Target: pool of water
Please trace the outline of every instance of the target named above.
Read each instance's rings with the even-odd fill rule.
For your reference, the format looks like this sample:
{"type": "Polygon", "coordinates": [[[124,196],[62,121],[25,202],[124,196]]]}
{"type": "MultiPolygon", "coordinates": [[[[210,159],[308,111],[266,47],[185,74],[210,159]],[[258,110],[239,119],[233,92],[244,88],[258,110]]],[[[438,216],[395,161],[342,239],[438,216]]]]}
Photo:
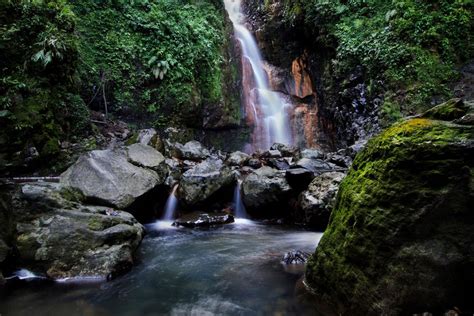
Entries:
{"type": "Polygon", "coordinates": [[[302,274],[302,269],[290,269],[281,264],[282,255],[291,250],[303,250],[312,253],[323,234],[280,227],[268,226],[244,220],[240,220],[233,224],[212,230],[172,229],[169,222],[163,222],[147,225],[148,233],[137,253],[138,263],[129,273],[110,282],[101,282],[90,280],[46,284],[35,282],[27,282],[23,285],[5,289],[0,297],[0,315],[155,315],[244,315],[307,314],[310,310],[298,303],[295,297],[295,284],[302,274]]]}

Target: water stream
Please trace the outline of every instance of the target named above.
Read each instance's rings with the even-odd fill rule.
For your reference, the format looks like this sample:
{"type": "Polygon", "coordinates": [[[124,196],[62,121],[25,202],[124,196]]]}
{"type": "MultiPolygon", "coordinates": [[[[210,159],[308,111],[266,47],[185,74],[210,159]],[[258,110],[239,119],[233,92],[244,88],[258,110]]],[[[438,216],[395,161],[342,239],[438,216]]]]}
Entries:
{"type": "Polygon", "coordinates": [[[307,314],[302,305],[296,301],[294,293],[295,283],[302,274],[302,270],[287,270],[280,262],[285,252],[296,249],[313,252],[322,234],[279,227],[266,226],[247,220],[238,220],[234,224],[212,230],[196,230],[171,228],[163,229],[155,225],[147,226],[148,233],[138,251],[138,263],[129,273],[110,282],[54,283],[43,283],[27,282],[24,286],[8,288],[0,296],[0,314],[5,315],[170,315],[244,315],[307,314]]]}
{"type": "Polygon", "coordinates": [[[246,117],[253,125],[252,150],[267,149],[275,142],[287,144],[291,144],[292,140],[288,114],[287,112],[289,105],[275,92],[270,89],[269,84],[268,76],[264,69],[264,65],[261,54],[255,39],[248,29],[245,24],[245,17],[242,12],[241,4],[241,0],[224,0],[225,6],[234,27],[235,36],[239,42],[242,50],[243,86],[246,117]]]}
{"type": "Polygon", "coordinates": [[[247,214],[245,206],[243,203],[241,195],[241,190],[242,180],[239,179],[234,190],[233,204],[234,206],[235,214],[234,214],[236,218],[239,218],[244,219],[248,218],[248,214],[247,214]]]}

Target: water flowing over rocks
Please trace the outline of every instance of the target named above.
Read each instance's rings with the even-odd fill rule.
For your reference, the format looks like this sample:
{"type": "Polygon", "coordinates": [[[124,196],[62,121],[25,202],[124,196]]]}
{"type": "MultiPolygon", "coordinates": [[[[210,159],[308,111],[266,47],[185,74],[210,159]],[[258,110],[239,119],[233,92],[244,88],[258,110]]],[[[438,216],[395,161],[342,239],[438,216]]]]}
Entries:
{"type": "Polygon", "coordinates": [[[133,253],[139,245],[144,235],[144,229],[131,214],[106,207],[92,206],[87,206],[74,201],[82,198],[80,194],[70,191],[57,183],[34,183],[21,186],[10,186],[7,191],[11,195],[8,200],[2,198],[3,207],[10,208],[11,235],[9,236],[12,248],[17,250],[16,260],[21,260],[22,265],[26,267],[55,279],[63,278],[96,276],[106,278],[114,277],[129,270],[133,263],[133,253]]]}
{"type": "MultiPolygon", "coordinates": [[[[77,162],[61,175],[61,183],[66,186],[78,190],[88,199],[122,209],[124,209],[131,205],[137,199],[164,182],[165,177],[152,170],[139,167],[129,162],[126,153],[120,149],[109,150],[92,151],[80,157],[77,162]]],[[[157,151],[154,155],[150,155],[152,148],[143,149],[142,145],[132,145],[132,149],[129,150],[136,161],[147,164],[155,164],[162,159],[157,151]]]]}

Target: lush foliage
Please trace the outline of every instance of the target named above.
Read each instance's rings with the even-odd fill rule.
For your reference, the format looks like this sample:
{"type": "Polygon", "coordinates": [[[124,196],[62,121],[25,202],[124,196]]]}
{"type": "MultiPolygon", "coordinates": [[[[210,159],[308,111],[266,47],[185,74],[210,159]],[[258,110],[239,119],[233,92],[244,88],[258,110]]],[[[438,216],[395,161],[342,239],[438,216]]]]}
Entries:
{"type": "Polygon", "coordinates": [[[315,31],[319,43],[331,48],[336,47],[336,55],[332,62],[331,72],[336,76],[343,76],[359,65],[363,66],[372,92],[382,89],[386,92],[385,112],[394,115],[398,113],[423,110],[429,105],[432,97],[450,97],[448,83],[457,78],[456,66],[473,57],[474,48],[471,40],[473,32],[473,3],[468,0],[423,1],[417,0],[360,0],[340,1],[314,0],[308,1],[286,0],[286,18],[290,23],[303,18],[307,26],[315,31]],[[380,79],[385,82],[384,88],[376,84],[380,79]]]}
{"type": "Polygon", "coordinates": [[[169,119],[177,121],[182,120],[193,123],[199,118],[200,105],[204,102],[217,102],[222,98],[221,76],[222,53],[221,48],[225,39],[223,15],[219,8],[205,1],[195,3],[185,0],[130,1],[73,1],[74,9],[79,18],[78,23],[80,62],[80,74],[83,84],[83,98],[98,108],[102,108],[105,101],[112,105],[111,111],[132,115],[152,116],[160,123],[170,123],[169,119]]]}
{"type": "Polygon", "coordinates": [[[3,152],[22,150],[27,145],[34,145],[40,153],[45,156],[57,153],[59,149],[59,139],[83,132],[88,128],[88,112],[83,102],[75,93],[75,76],[77,60],[77,39],[74,33],[75,17],[65,1],[1,1],[0,6],[0,67],[2,71],[0,82],[0,121],[2,125],[2,131],[0,135],[0,143],[3,152]]]}

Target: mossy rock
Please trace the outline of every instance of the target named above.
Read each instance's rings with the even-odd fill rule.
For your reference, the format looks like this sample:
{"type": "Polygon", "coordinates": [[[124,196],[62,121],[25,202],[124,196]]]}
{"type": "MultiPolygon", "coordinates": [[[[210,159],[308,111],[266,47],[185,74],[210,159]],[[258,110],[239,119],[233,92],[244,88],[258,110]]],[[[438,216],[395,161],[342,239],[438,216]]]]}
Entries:
{"type": "Polygon", "coordinates": [[[370,141],[365,149],[356,158],[348,175],[341,184],[329,225],[315,253],[307,265],[306,282],[314,291],[318,298],[332,306],[337,314],[374,314],[394,315],[427,312],[441,313],[455,306],[465,310],[473,309],[474,285],[474,229],[473,195],[474,149],[474,127],[423,118],[416,118],[397,123],[370,141]]]}
{"type": "Polygon", "coordinates": [[[461,118],[463,116],[469,111],[469,106],[464,103],[462,99],[452,99],[444,103],[438,105],[425,112],[421,117],[440,120],[445,120],[449,121],[461,118]]]}

